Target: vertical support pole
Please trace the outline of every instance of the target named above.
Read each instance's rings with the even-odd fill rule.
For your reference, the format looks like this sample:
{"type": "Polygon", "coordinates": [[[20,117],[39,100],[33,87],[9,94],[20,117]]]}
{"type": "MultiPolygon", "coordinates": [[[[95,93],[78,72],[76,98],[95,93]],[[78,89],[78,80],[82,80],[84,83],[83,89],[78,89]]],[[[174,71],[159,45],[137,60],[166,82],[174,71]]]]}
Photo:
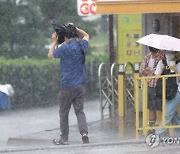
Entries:
{"type": "Polygon", "coordinates": [[[133,68],[135,68],[134,73],[134,93],[135,105],[136,119],[135,123],[136,131],[136,139],[139,139],[139,124],[140,126],[139,121],[139,63],[135,63],[135,67],[133,68]]]}
{"type": "Polygon", "coordinates": [[[103,112],[103,104],[102,91],[101,77],[101,71],[103,70],[101,70],[103,66],[104,65],[106,64],[102,63],[101,63],[98,70],[99,86],[99,90],[100,98],[100,109],[101,113],[100,111],[101,115],[101,120],[104,119],[103,112]]]}
{"type": "Polygon", "coordinates": [[[143,78],[142,82],[143,80],[143,92],[142,90],[143,101],[142,106],[143,104],[143,133],[145,137],[147,133],[148,116],[147,103],[147,101],[148,87],[147,89],[148,86],[147,85],[148,79],[144,78],[143,78]]]}
{"type": "Polygon", "coordinates": [[[120,117],[124,117],[124,102],[125,104],[124,99],[124,78],[125,74],[124,69],[124,64],[120,64],[119,66],[118,77],[118,116],[120,117]]]}
{"type": "Polygon", "coordinates": [[[164,77],[162,77],[162,86],[163,84],[162,89],[162,127],[165,127],[165,121],[166,107],[166,80],[165,82],[166,78],[164,77]]]}
{"type": "Polygon", "coordinates": [[[124,137],[125,132],[124,121],[124,117],[125,113],[124,108],[125,104],[123,103],[125,103],[124,99],[125,101],[124,97],[125,93],[124,95],[124,86],[125,88],[124,83],[125,73],[124,64],[120,64],[119,66],[118,73],[118,116],[120,121],[118,122],[120,122],[119,125],[119,133],[121,134],[118,134],[122,137],[124,137]]]}
{"type": "Polygon", "coordinates": [[[110,65],[114,63],[115,62],[115,58],[114,45],[114,40],[113,29],[114,21],[113,16],[111,13],[109,16],[109,56],[110,54],[109,59],[110,65]]]}
{"type": "Polygon", "coordinates": [[[113,63],[111,66],[110,76],[111,78],[111,82],[112,96],[112,100],[111,111],[112,115],[111,113],[112,118],[115,118],[116,114],[115,116],[115,97],[114,99],[115,95],[114,97],[115,90],[114,87],[115,89],[114,84],[114,69],[116,65],[116,63],[113,63]]]}

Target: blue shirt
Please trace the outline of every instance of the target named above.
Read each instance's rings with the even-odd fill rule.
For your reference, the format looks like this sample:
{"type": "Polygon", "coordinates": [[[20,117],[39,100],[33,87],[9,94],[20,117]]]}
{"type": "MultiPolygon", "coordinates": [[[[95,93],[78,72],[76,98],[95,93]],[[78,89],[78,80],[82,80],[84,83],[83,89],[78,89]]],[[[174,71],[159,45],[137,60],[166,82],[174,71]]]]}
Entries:
{"type": "Polygon", "coordinates": [[[83,64],[83,56],[81,52],[79,43],[81,43],[81,48],[82,48],[84,53],[86,54],[88,49],[88,41],[84,40],[80,41],[80,42],[76,39],[72,39],[67,43],[64,42],[59,48],[58,48],[53,51],[54,58],[60,58],[60,72],[61,88],[76,87],[85,84],[87,80],[87,75],[86,71],[85,64],[83,64]]]}

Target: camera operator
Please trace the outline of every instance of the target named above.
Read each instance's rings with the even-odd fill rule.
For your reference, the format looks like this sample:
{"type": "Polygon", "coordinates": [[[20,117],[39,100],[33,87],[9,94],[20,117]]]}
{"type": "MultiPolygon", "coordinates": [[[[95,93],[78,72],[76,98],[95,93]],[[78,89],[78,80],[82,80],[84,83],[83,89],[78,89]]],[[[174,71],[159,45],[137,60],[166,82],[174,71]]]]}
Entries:
{"type": "Polygon", "coordinates": [[[73,24],[68,24],[66,27],[64,34],[64,41],[59,48],[55,48],[58,44],[58,39],[59,35],[55,31],[52,35],[52,43],[48,53],[48,57],[51,58],[60,58],[60,77],[61,81],[60,100],[60,107],[59,111],[60,123],[60,130],[61,132],[60,139],[55,139],[54,138],[53,143],[57,145],[68,145],[69,126],[68,117],[71,106],[72,104],[77,118],[78,123],[79,131],[82,136],[82,142],[85,143],[89,143],[88,133],[88,129],[85,115],[83,110],[84,102],[85,89],[85,85],[87,81],[87,77],[85,65],[83,61],[87,52],[88,48],[89,35],[83,30],[74,26],[73,24]],[[82,37],[82,40],[78,41],[77,34],[82,37]]]}

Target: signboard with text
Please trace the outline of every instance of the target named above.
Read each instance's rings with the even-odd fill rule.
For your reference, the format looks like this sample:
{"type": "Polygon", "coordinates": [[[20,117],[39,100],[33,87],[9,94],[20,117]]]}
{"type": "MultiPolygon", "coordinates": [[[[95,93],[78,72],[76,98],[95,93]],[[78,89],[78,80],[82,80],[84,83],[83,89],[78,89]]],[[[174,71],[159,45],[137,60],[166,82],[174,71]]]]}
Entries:
{"type": "Polygon", "coordinates": [[[77,0],[77,8],[78,14],[79,16],[83,16],[96,15],[96,11],[97,7],[96,4],[96,0],[77,0]]]}
{"type": "Polygon", "coordinates": [[[124,63],[124,64],[128,62],[134,63],[137,62],[141,62],[142,58],[142,45],[137,44],[136,41],[140,38],[142,37],[142,15],[140,14],[120,14],[122,15],[118,15],[118,63],[124,63]]]}

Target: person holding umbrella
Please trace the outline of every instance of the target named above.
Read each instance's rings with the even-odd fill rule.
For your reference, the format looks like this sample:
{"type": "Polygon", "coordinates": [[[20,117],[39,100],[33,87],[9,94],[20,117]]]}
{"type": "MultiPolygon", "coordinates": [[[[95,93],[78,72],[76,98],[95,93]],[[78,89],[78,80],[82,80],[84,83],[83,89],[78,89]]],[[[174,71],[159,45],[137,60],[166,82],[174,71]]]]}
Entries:
{"type": "MultiPolygon", "coordinates": [[[[178,38],[167,35],[153,34],[149,34],[145,36],[136,41],[138,43],[148,46],[153,47],[160,50],[176,51],[180,51],[180,39],[178,38]]],[[[156,116],[156,112],[153,110],[150,109],[155,109],[154,108],[155,106],[152,108],[149,108],[149,104],[153,104],[157,106],[157,104],[159,104],[161,109],[161,105],[159,103],[155,104],[155,101],[156,102],[160,102],[156,100],[156,98],[151,94],[155,93],[155,89],[154,88],[156,85],[157,80],[153,79],[155,80],[151,79],[153,80],[149,80],[148,85],[148,107],[150,110],[149,114],[149,125],[152,126],[155,124],[156,116]],[[154,102],[154,103],[150,103],[153,102],[154,102]],[[152,88],[153,90],[151,90],[152,88]],[[154,90],[154,92],[152,91],[154,90]]],[[[146,76],[149,74],[147,73],[152,74],[153,72],[152,70],[152,72],[147,71],[146,68],[149,64],[151,60],[149,60],[150,55],[147,55],[143,61],[141,66],[140,69],[140,74],[146,76]]],[[[164,58],[160,54],[158,60],[154,60],[156,61],[154,66],[153,69],[153,70],[155,69],[157,65],[156,62],[158,62],[162,59],[164,58]]],[[[166,57],[167,59],[171,57],[173,57],[170,53],[169,57],[167,52],[166,54],[166,57]]],[[[174,99],[177,99],[180,103],[179,98],[179,94],[177,94],[174,99]]],[[[178,73],[177,67],[178,69],[180,68],[179,63],[176,67],[176,72],[178,73]]],[[[154,132],[154,129],[153,131],[149,131],[148,133],[154,132]]],[[[173,110],[169,109],[169,114],[171,110],[172,111],[173,110]]],[[[175,114],[175,112],[171,113],[174,114],[175,114]]],[[[179,92],[179,88],[178,86],[178,90],[179,92]]],[[[172,99],[170,102],[173,101],[172,99]]],[[[166,115],[168,114],[167,112],[166,115]]],[[[174,117],[173,115],[172,117],[174,117]]],[[[169,119],[171,119],[170,117],[169,119]]]]}
{"type": "MultiPolygon", "coordinates": [[[[139,71],[141,76],[153,76],[156,69],[158,63],[164,56],[164,55],[159,49],[152,47],[149,46],[149,51],[151,52],[147,54],[144,58],[142,62],[141,61],[140,69],[139,71]]],[[[156,80],[154,79],[149,79],[148,82],[148,103],[147,101],[149,112],[149,126],[152,127],[155,125],[156,119],[156,111],[161,109],[161,105],[156,102],[154,98],[155,92],[156,80]]],[[[151,128],[148,132],[148,134],[153,133],[156,131],[152,129],[151,128]]]]}
{"type": "MultiPolygon", "coordinates": [[[[172,125],[180,125],[180,116],[177,111],[178,107],[178,106],[180,103],[180,77],[177,77],[177,84],[178,86],[177,91],[175,95],[172,99],[166,99],[166,104],[165,121],[165,125],[168,125],[171,121],[172,125]]],[[[170,72],[174,72],[175,73],[180,74],[180,60],[176,60],[175,55],[176,55],[174,51],[166,51],[165,54],[167,65],[169,66],[170,72]]],[[[155,75],[161,75],[166,68],[165,67],[162,60],[160,60],[155,71],[155,75]]],[[[157,129],[155,133],[158,135],[162,136],[166,135],[167,132],[165,131],[168,129],[161,128],[159,129],[157,129]]],[[[175,131],[175,135],[176,137],[180,137],[180,128],[176,128],[175,131]]],[[[160,122],[160,126],[162,125],[160,122]]]]}

